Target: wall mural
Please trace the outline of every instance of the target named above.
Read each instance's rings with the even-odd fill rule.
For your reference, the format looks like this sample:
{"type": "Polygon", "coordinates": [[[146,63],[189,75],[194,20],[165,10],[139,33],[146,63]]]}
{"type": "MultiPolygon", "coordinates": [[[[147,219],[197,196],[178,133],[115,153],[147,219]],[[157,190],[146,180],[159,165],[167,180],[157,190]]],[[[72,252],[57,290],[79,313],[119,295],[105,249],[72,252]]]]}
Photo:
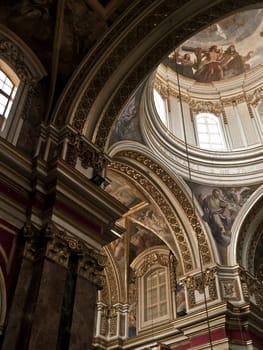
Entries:
{"type": "Polygon", "coordinates": [[[143,143],[143,139],[140,131],[139,118],[139,107],[141,90],[140,88],[137,92],[130,100],[122,111],[120,115],[117,119],[114,128],[112,128],[112,133],[110,139],[109,146],[119,141],[126,140],[131,140],[143,143]]]}
{"type": "Polygon", "coordinates": [[[234,221],[239,211],[247,200],[258,186],[228,187],[213,187],[195,184],[189,184],[189,185],[198,201],[202,210],[202,219],[207,223],[216,242],[223,262],[224,264],[227,260],[226,254],[227,254],[226,248],[230,243],[232,234],[231,229],[234,221]]]}
{"type": "Polygon", "coordinates": [[[262,63],[263,45],[263,9],[257,9],[236,14],[226,18],[221,21],[210,26],[187,41],[180,47],[173,52],[163,63],[184,76],[202,83],[208,83],[214,81],[231,78],[248,71],[262,63]]]}

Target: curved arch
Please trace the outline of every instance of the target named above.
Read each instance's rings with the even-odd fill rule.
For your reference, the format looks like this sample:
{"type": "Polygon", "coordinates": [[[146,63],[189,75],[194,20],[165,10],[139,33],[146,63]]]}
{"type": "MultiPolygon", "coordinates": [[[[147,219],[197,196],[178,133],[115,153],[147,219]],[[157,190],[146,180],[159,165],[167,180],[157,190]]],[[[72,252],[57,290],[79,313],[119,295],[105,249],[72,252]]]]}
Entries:
{"type": "Polygon", "coordinates": [[[262,226],[263,208],[263,185],[255,191],[255,192],[244,205],[241,209],[232,228],[232,232],[233,238],[231,244],[229,248],[229,255],[230,259],[229,263],[232,265],[238,264],[249,270],[253,274],[253,269],[249,260],[251,260],[251,248],[253,251],[253,246],[257,240],[257,235],[259,231],[259,227],[262,226]]]}
{"type": "Polygon", "coordinates": [[[105,268],[105,271],[108,288],[109,293],[108,297],[108,301],[110,305],[113,305],[120,302],[123,302],[124,298],[123,294],[125,289],[121,284],[120,277],[118,273],[118,270],[113,259],[111,254],[109,248],[105,246],[103,249],[106,254],[108,259],[108,263],[105,268]]]}
{"type": "Polygon", "coordinates": [[[66,122],[70,122],[80,133],[85,133],[88,138],[93,139],[99,147],[104,148],[108,132],[120,110],[132,93],[162,59],[167,54],[174,48],[201,29],[207,24],[215,22],[216,20],[245,6],[260,6],[256,0],[228,1],[214,1],[204,0],[200,2],[189,1],[190,5],[166,0],[161,2],[157,1],[148,9],[148,1],[139,1],[129,8],[119,24],[109,32],[85,60],[61,100],[54,118],[54,123],[59,126],[66,122]],[[77,100],[72,100],[71,95],[78,95],[77,100]],[[125,27],[124,31],[120,31],[120,26],[125,27]],[[140,18],[133,19],[140,13],[140,18]],[[99,123],[99,127],[95,127],[99,123]]]}
{"type": "Polygon", "coordinates": [[[1,267],[0,270],[0,334],[2,334],[2,331],[4,327],[6,314],[7,307],[6,302],[7,302],[6,297],[6,289],[4,276],[1,267]]]}
{"type": "Polygon", "coordinates": [[[11,142],[15,144],[17,141],[24,122],[29,109],[32,104],[32,99],[36,91],[35,90],[38,83],[47,73],[43,66],[33,51],[19,38],[11,31],[0,24],[0,57],[2,61],[8,65],[13,72],[13,75],[16,75],[16,80],[19,79],[19,83],[13,103],[8,117],[5,123],[5,127],[1,132],[1,136],[8,139],[11,142]]]}
{"type": "Polygon", "coordinates": [[[210,243],[206,236],[201,221],[193,207],[191,201],[179,185],[170,174],[166,171],[155,161],[146,155],[138,151],[125,150],[127,151],[122,151],[115,155],[112,163],[109,167],[127,176],[141,188],[148,192],[153,201],[160,207],[167,221],[173,232],[175,240],[181,253],[181,261],[185,273],[189,272],[194,269],[199,265],[198,260],[194,252],[198,249],[195,235],[198,234],[199,244],[203,265],[208,265],[214,262],[214,254],[212,251],[210,243]],[[174,206],[173,201],[169,199],[167,194],[160,190],[160,185],[155,184],[155,177],[159,178],[159,182],[164,185],[169,193],[179,203],[174,210],[174,206]],[[183,224],[182,219],[178,217],[178,212],[182,213],[181,207],[184,211],[184,219],[188,222],[183,224]],[[149,174],[152,174],[150,182],[149,178],[149,174]],[[193,232],[193,239],[189,236],[193,232]],[[147,171],[147,176],[142,175],[147,171]],[[188,234],[185,232],[189,230],[188,234]],[[127,160],[129,158],[129,164],[127,160]]]}

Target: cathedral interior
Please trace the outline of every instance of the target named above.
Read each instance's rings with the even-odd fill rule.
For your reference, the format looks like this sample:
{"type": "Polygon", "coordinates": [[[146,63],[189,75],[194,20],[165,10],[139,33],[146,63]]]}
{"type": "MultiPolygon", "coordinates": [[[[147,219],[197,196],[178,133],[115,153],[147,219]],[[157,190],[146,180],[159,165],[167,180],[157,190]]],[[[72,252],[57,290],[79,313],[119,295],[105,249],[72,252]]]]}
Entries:
{"type": "Polygon", "coordinates": [[[166,350],[209,349],[213,350],[263,349],[263,2],[252,0],[133,0],[3,0],[0,4],[0,183],[1,190],[0,241],[0,350],[166,350]]]}

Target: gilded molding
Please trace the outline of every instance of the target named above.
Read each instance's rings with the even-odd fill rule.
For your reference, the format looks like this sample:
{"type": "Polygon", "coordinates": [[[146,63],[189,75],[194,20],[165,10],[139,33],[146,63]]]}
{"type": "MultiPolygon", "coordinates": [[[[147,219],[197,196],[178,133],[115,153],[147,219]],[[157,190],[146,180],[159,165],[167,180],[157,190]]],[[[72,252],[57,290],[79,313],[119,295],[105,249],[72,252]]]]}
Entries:
{"type": "Polygon", "coordinates": [[[177,275],[176,271],[178,262],[174,255],[172,254],[169,255],[169,259],[170,277],[171,289],[172,291],[176,291],[177,279],[177,275]]]}
{"type": "MultiPolygon", "coordinates": [[[[212,254],[207,239],[191,202],[175,181],[171,177],[169,174],[154,161],[145,155],[132,151],[125,151],[118,153],[117,157],[126,157],[124,158],[135,160],[155,173],[160,179],[170,190],[175,196],[182,206],[193,229],[197,236],[201,255],[204,264],[212,263],[212,254]]],[[[141,186],[143,186],[152,197],[161,209],[173,230],[178,242],[178,244],[182,253],[184,269],[187,272],[194,268],[193,258],[191,254],[191,250],[188,244],[187,239],[173,211],[165,198],[161,194],[149,181],[149,180],[135,170],[126,165],[116,162],[112,162],[109,167],[124,173],[131,178],[141,186]]]]}
{"type": "Polygon", "coordinates": [[[150,268],[151,267],[155,265],[167,266],[167,268],[170,264],[170,259],[168,255],[160,254],[159,254],[155,252],[145,256],[143,262],[135,272],[136,277],[139,278],[143,276],[150,268]]]}
{"type": "Polygon", "coordinates": [[[194,264],[193,259],[190,248],[188,244],[187,238],[185,236],[181,226],[178,221],[173,210],[171,208],[167,201],[161,194],[150,182],[150,181],[141,174],[129,167],[129,166],[114,162],[109,166],[117,170],[123,172],[143,187],[151,196],[154,200],[160,207],[163,213],[170,225],[174,233],[181,251],[183,263],[182,264],[185,271],[190,271],[194,268],[194,264]]]}

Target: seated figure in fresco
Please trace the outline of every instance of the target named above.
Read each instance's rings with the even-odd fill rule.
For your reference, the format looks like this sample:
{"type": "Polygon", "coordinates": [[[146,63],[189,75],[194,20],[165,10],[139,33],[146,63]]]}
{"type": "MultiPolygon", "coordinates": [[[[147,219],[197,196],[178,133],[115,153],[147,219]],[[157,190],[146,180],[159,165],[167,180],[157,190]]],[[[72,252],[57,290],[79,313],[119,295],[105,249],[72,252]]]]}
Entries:
{"type": "Polygon", "coordinates": [[[231,211],[228,204],[225,200],[221,198],[219,189],[213,189],[212,193],[204,198],[202,204],[204,212],[204,220],[208,223],[215,238],[218,242],[224,245],[228,245],[230,242],[231,230],[230,232],[232,222],[231,211]]]}
{"type": "Polygon", "coordinates": [[[253,53],[251,50],[246,56],[242,56],[237,52],[235,46],[231,45],[224,51],[221,63],[225,78],[230,78],[237,75],[241,74],[249,70],[250,66],[247,62],[251,57],[253,53]]]}
{"type": "Polygon", "coordinates": [[[222,52],[216,45],[212,45],[207,52],[198,48],[195,52],[197,59],[197,69],[194,75],[195,80],[199,82],[203,82],[207,83],[208,82],[217,81],[223,79],[224,75],[223,70],[221,66],[222,52]]]}

